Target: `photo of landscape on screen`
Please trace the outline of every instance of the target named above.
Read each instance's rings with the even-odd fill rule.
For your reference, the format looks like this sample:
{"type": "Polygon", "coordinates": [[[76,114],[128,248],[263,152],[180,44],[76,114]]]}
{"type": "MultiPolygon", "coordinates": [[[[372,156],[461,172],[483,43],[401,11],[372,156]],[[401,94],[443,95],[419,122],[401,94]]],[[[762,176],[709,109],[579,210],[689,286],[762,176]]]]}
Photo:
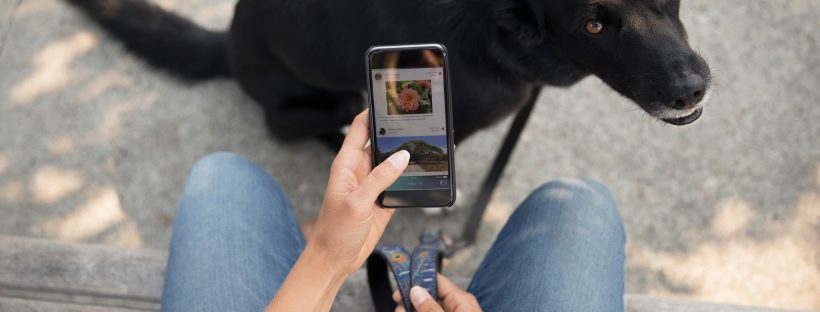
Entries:
{"type": "Polygon", "coordinates": [[[431,80],[410,80],[406,81],[385,81],[387,102],[387,115],[429,114],[433,114],[431,80]]]}
{"type": "Polygon", "coordinates": [[[377,146],[376,150],[378,163],[380,163],[393,154],[401,150],[406,150],[411,154],[410,163],[404,173],[423,172],[448,172],[448,161],[449,161],[446,136],[412,136],[408,137],[381,137],[377,138],[377,146]]]}

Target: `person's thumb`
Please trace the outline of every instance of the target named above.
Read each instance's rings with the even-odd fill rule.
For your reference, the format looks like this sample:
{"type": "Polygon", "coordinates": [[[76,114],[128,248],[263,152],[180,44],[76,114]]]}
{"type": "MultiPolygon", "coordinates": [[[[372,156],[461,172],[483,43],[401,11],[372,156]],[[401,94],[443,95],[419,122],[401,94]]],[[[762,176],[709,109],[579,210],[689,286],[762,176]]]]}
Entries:
{"type": "Polygon", "coordinates": [[[406,150],[401,150],[392,155],[379,165],[373,169],[356,190],[358,198],[366,199],[371,202],[375,200],[381,192],[382,192],[395,182],[404,171],[409,163],[410,155],[406,150]]]}
{"type": "Polygon", "coordinates": [[[415,308],[417,312],[444,312],[443,308],[436,302],[425,288],[419,286],[415,286],[411,288],[410,296],[412,303],[415,308]]]}

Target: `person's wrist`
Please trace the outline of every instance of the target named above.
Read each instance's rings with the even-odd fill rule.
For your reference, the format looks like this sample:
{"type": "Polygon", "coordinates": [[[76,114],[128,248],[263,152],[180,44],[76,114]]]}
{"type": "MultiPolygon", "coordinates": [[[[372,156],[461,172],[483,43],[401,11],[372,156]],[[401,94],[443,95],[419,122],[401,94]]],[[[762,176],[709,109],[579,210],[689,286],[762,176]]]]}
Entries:
{"type": "Polygon", "coordinates": [[[325,311],[329,310],[335,297],[349,275],[337,264],[333,262],[335,258],[313,244],[308,243],[297,261],[291,269],[267,311],[325,311]]]}
{"type": "Polygon", "coordinates": [[[328,248],[315,240],[311,240],[307,244],[300,259],[304,258],[309,261],[309,264],[326,275],[331,276],[336,280],[341,280],[342,282],[350,276],[352,272],[349,273],[342,260],[338,258],[338,255],[328,248]]]}

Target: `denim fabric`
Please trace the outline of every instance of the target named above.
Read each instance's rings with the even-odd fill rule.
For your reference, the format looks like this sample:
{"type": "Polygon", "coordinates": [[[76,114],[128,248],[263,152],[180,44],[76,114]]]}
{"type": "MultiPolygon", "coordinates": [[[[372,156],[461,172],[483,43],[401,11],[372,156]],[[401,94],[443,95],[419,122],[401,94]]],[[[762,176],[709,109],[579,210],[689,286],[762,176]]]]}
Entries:
{"type": "MultiPolygon", "coordinates": [[[[163,295],[162,311],[262,311],[274,296],[304,247],[305,242],[286,196],[276,181],[257,165],[243,157],[228,153],[216,153],[203,158],[193,168],[182,196],[174,227],[163,295]]],[[[612,197],[603,185],[589,180],[568,179],[548,183],[534,191],[516,210],[501,232],[477,271],[468,289],[475,294],[485,311],[623,311],[623,276],[625,236],[622,223],[612,197]]]]}
{"type": "Polygon", "coordinates": [[[611,195],[602,184],[588,180],[576,179],[567,179],[548,183],[535,191],[518,207],[505,225],[476,272],[468,291],[474,294],[485,311],[623,311],[624,254],[625,236],[620,217],[611,195]]]}
{"type": "Polygon", "coordinates": [[[208,156],[197,162],[193,168],[182,196],[175,220],[163,294],[162,311],[262,311],[274,296],[304,247],[305,241],[286,197],[278,183],[255,164],[243,157],[227,153],[216,153],[208,156]]]}

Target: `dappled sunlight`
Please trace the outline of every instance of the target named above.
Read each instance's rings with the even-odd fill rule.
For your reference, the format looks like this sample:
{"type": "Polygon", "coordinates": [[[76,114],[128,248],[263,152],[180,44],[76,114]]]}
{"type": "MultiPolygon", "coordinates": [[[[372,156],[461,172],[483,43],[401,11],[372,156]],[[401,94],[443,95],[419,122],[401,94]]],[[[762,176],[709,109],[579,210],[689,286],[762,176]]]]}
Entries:
{"type": "Polygon", "coordinates": [[[221,26],[217,29],[222,29],[221,25],[226,25],[230,22],[231,16],[230,12],[233,12],[235,3],[230,1],[226,1],[224,2],[218,3],[202,7],[192,14],[192,18],[196,21],[207,26],[217,24],[221,26]]]}
{"type": "Polygon", "coordinates": [[[711,226],[713,233],[723,238],[727,238],[739,235],[744,235],[743,231],[747,229],[749,224],[753,220],[755,213],[746,202],[738,198],[729,198],[718,204],[718,209],[711,226]]]}
{"type": "Polygon", "coordinates": [[[178,0],[155,0],[151,2],[160,7],[164,10],[170,11],[174,11],[176,7],[180,6],[180,1],[178,0]]]}
{"type": "Polygon", "coordinates": [[[820,185],[820,163],[818,163],[816,171],[816,182],[819,187],[820,185]]]}
{"type": "Polygon", "coordinates": [[[815,254],[818,266],[820,266],[820,194],[806,194],[800,197],[797,204],[796,215],[791,221],[791,223],[786,225],[784,232],[787,231],[804,240],[815,240],[813,247],[815,254]]]}
{"type": "Polygon", "coordinates": [[[15,14],[15,18],[22,18],[27,17],[30,15],[40,14],[51,13],[58,8],[58,1],[50,0],[26,0],[21,2],[15,14]]]}
{"type": "Polygon", "coordinates": [[[63,135],[56,138],[50,142],[48,147],[50,152],[54,155],[58,156],[67,154],[74,151],[76,147],[75,142],[71,137],[66,135],[63,135]]]}
{"type": "Polygon", "coordinates": [[[1,174],[9,167],[10,163],[10,161],[8,157],[2,154],[0,154],[0,174],[1,174]]]}
{"type": "Polygon", "coordinates": [[[62,240],[77,241],[88,239],[98,235],[121,222],[125,219],[125,215],[121,207],[118,194],[114,187],[109,186],[90,193],[88,200],[64,216],[54,217],[40,224],[40,229],[49,236],[62,240]]]}
{"type": "Polygon", "coordinates": [[[118,68],[116,69],[110,69],[94,77],[79,93],[80,102],[85,103],[90,102],[110,89],[117,87],[127,88],[133,86],[133,80],[128,76],[124,74],[122,69],[118,68]]]}
{"type": "Polygon", "coordinates": [[[143,242],[137,225],[131,221],[126,221],[121,223],[111,235],[107,235],[102,241],[106,244],[122,247],[131,248],[138,248],[143,246],[143,242]]]}
{"type": "MultiPolygon", "coordinates": [[[[659,251],[632,240],[627,248],[629,265],[660,272],[673,283],[684,285],[692,292],[681,295],[707,301],[799,309],[820,309],[820,253],[820,194],[810,193],[800,196],[792,216],[783,222],[772,226],[766,239],[756,239],[744,234],[754,218],[753,209],[740,199],[729,199],[720,203],[711,229],[720,239],[702,244],[684,253],[659,251]]],[[[665,289],[650,289],[648,293],[656,295],[680,295],[665,289]]]]}
{"type": "Polygon", "coordinates": [[[159,98],[158,92],[151,92],[146,94],[136,95],[120,103],[107,108],[103,114],[103,120],[98,127],[96,131],[90,134],[88,140],[92,142],[101,143],[107,143],[114,138],[119,135],[123,128],[123,122],[124,116],[137,110],[148,110],[159,98]]]}
{"type": "Polygon", "coordinates": [[[7,181],[0,185],[0,199],[7,203],[16,203],[21,200],[24,194],[24,185],[19,181],[7,181]]]}
{"type": "Polygon", "coordinates": [[[51,165],[47,165],[37,169],[30,183],[30,190],[34,200],[41,203],[54,203],[67,196],[81,189],[85,182],[83,176],[79,171],[70,169],[61,169],[51,165]]]}
{"type": "Polygon", "coordinates": [[[89,31],[80,31],[67,38],[50,43],[38,53],[34,57],[32,62],[35,68],[33,72],[23,81],[12,87],[9,97],[12,105],[23,105],[28,104],[42,94],[63,88],[70,83],[72,75],[70,64],[79,56],[89,51],[97,45],[97,40],[89,31]]]}
{"type": "MultiPolygon", "coordinates": [[[[503,198],[502,192],[498,190],[488,204],[483,219],[482,223],[500,227],[504,225],[512,214],[515,208],[512,203],[503,200],[499,200],[499,198],[503,198]]],[[[466,209],[470,209],[473,207],[469,207],[466,209]]]]}

